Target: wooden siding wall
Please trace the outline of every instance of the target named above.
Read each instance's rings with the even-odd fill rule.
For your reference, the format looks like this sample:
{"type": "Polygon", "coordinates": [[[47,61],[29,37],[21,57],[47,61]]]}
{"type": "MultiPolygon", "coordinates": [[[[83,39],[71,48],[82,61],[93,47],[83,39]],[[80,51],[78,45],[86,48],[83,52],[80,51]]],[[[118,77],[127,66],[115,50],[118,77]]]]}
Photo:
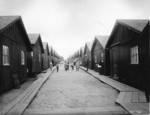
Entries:
{"type": "MultiPolygon", "coordinates": [[[[145,89],[147,88],[150,88],[150,87],[149,80],[149,72],[150,70],[148,62],[150,57],[149,56],[149,52],[148,54],[149,50],[149,29],[148,24],[147,26],[142,34],[142,35],[138,42],[139,46],[139,55],[140,53],[139,58],[139,63],[140,61],[139,66],[140,71],[139,75],[139,79],[137,79],[137,82],[140,88],[144,90],[145,89]]],[[[149,89],[149,93],[150,91],[150,89],[149,89]]]]}
{"type": "Polygon", "coordinates": [[[2,76],[2,36],[0,34],[0,92],[1,94],[4,90],[4,76],[2,76]]]}
{"type": "MultiPolygon", "coordinates": [[[[94,45],[94,47],[92,53],[92,66],[95,71],[99,71],[96,65],[97,64],[101,64],[102,67],[102,63],[100,62],[104,61],[104,57],[101,56],[101,53],[104,53],[104,50],[100,43],[97,41],[96,41],[94,45]],[[95,54],[97,57],[97,61],[95,64],[95,54]]],[[[101,68],[104,69],[104,68],[105,67],[101,68]]]]}
{"type": "Polygon", "coordinates": [[[111,75],[110,72],[110,55],[109,51],[110,53],[109,49],[105,49],[105,56],[104,61],[105,59],[104,64],[104,74],[110,76],[111,75]]]}
{"type": "Polygon", "coordinates": [[[112,78],[114,75],[119,76],[120,80],[122,78],[125,78],[129,75],[124,75],[128,73],[126,72],[129,72],[128,68],[126,67],[130,66],[130,53],[131,41],[130,43],[131,38],[137,38],[137,34],[131,30],[121,25],[118,25],[118,28],[115,34],[114,35],[112,40],[113,40],[111,44],[112,45],[116,43],[121,43],[121,44],[114,46],[110,48],[110,67],[111,69],[110,70],[112,78]]]}
{"type": "Polygon", "coordinates": [[[31,52],[27,52],[27,63],[28,73],[28,77],[32,77],[32,61],[31,52]]]}
{"type": "MultiPolygon", "coordinates": [[[[2,44],[0,45],[7,45],[9,47],[10,55],[10,65],[8,66],[3,66],[2,64],[0,65],[2,69],[1,75],[0,75],[2,79],[2,86],[3,86],[1,90],[2,90],[2,92],[7,90],[13,87],[14,86],[12,77],[14,73],[15,74],[18,74],[19,79],[20,83],[22,83],[26,81],[27,77],[27,50],[24,38],[25,38],[25,34],[23,34],[19,25],[17,24],[19,23],[15,23],[4,31],[1,36],[2,40],[2,44]],[[24,51],[25,55],[25,65],[21,65],[21,51],[24,51]]],[[[2,46],[1,47],[2,49],[2,46]]],[[[2,60],[1,61],[2,63],[2,60]]]]}
{"type": "Polygon", "coordinates": [[[81,58],[82,62],[82,66],[86,67],[85,66],[85,59],[84,54],[83,52],[81,58]]]}
{"type": "MultiPolygon", "coordinates": [[[[141,75],[145,73],[142,68],[147,67],[145,64],[141,65],[141,61],[143,64],[144,60],[148,60],[144,57],[147,57],[146,52],[147,54],[147,52],[145,48],[146,41],[145,43],[145,38],[139,38],[140,36],[139,34],[130,29],[129,29],[126,27],[119,25],[119,26],[116,33],[113,37],[113,40],[111,44],[110,45],[120,42],[118,43],[120,44],[110,47],[109,54],[110,52],[110,69],[111,75],[112,77],[117,76],[118,76],[121,81],[126,82],[131,85],[136,87],[141,88],[142,87],[141,82],[142,80],[143,82],[143,76],[141,75]],[[138,46],[139,48],[139,64],[131,64],[130,59],[130,48],[134,46],[138,46]],[[143,51],[144,50],[146,51],[143,51]]],[[[148,40],[147,41],[148,43],[148,40]]]]}
{"type": "MultiPolygon", "coordinates": [[[[149,71],[148,69],[149,73],[150,76],[150,21],[149,24],[149,28],[148,26],[149,30],[149,33],[148,31],[149,35],[148,36],[149,42],[148,47],[149,45],[149,71]]],[[[149,87],[149,93],[150,91],[150,83],[148,87],[149,87]]],[[[150,78],[148,78],[148,82],[150,79],[150,78]]]]}
{"type": "Polygon", "coordinates": [[[46,49],[48,48],[44,49],[44,54],[42,56],[43,66],[43,70],[47,69],[49,67],[48,64],[49,66],[48,53],[48,49],[46,49]]]}
{"type": "Polygon", "coordinates": [[[40,61],[39,62],[39,57],[40,59],[42,55],[41,52],[41,48],[38,40],[35,45],[33,47],[33,51],[32,64],[32,72],[34,73],[38,73],[42,71],[42,65],[41,62],[42,64],[42,60],[40,61]],[[39,56],[40,53],[40,58],[39,56]]]}
{"type": "Polygon", "coordinates": [[[88,66],[91,70],[92,66],[92,64],[91,53],[88,49],[87,47],[85,50],[85,55],[86,53],[87,57],[85,57],[85,67],[87,62],[88,60],[88,66]]]}

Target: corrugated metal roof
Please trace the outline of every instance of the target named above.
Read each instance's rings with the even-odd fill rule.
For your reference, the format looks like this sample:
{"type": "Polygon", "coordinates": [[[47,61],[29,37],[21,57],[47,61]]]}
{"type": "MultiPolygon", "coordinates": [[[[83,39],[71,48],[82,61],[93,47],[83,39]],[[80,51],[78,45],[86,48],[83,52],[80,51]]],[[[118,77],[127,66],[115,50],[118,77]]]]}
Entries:
{"type": "Polygon", "coordinates": [[[0,16],[0,31],[7,27],[7,26],[13,22],[14,22],[22,17],[18,16],[0,16]]]}
{"type": "Polygon", "coordinates": [[[29,39],[31,43],[31,44],[35,44],[40,34],[28,34],[29,39]]]}
{"type": "Polygon", "coordinates": [[[118,23],[124,24],[130,27],[134,28],[134,29],[139,31],[142,32],[145,27],[148,23],[149,20],[136,20],[132,19],[134,20],[122,19],[117,20],[118,23]]]}
{"type": "Polygon", "coordinates": [[[106,45],[109,38],[109,36],[107,35],[97,35],[99,36],[95,36],[95,37],[104,48],[105,48],[106,45]]]}

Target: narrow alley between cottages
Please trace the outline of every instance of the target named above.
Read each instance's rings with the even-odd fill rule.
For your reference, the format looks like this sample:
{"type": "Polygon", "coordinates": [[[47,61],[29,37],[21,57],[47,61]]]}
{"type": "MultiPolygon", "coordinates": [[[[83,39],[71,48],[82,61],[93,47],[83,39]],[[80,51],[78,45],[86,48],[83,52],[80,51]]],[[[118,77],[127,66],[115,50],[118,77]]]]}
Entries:
{"type": "Polygon", "coordinates": [[[59,67],[59,70],[57,73],[56,69],[54,72],[47,80],[40,89],[35,97],[32,101],[31,103],[26,110],[25,109],[24,115],[31,114],[101,114],[99,113],[108,114],[124,114],[128,113],[125,110],[115,103],[116,99],[118,96],[119,92],[116,90],[95,78],[84,71],[80,69],[78,71],[70,69],[66,71],[63,64],[59,67]]]}

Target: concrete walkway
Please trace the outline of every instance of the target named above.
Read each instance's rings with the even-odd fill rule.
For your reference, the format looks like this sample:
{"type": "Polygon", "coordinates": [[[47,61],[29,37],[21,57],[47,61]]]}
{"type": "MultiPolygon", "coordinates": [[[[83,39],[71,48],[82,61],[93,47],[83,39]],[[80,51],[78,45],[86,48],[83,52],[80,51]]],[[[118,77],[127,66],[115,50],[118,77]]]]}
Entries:
{"type": "Polygon", "coordinates": [[[27,107],[36,94],[39,89],[42,85],[53,72],[55,70],[55,66],[51,72],[50,69],[45,70],[44,72],[37,75],[37,80],[32,83],[29,87],[25,89],[25,91],[17,97],[10,103],[4,108],[0,111],[0,115],[21,115],[27,107]]]}
{"type": "Polygon", "coordinates": [[[116,99],[116,103],[120,105],[127,110],[130,114],[137,115],[148,115],[150,110],[149,106],[150,104],[146,102],[146,98],[145,93],[137,89],[127,85],[119,82],[108,77],[103,75],[100,75],[99,73],[89,69],[87,72],[85,67],[79,67],[91,75],[103,82],[111,86],[120,92],[118,98],[116,99]]]}

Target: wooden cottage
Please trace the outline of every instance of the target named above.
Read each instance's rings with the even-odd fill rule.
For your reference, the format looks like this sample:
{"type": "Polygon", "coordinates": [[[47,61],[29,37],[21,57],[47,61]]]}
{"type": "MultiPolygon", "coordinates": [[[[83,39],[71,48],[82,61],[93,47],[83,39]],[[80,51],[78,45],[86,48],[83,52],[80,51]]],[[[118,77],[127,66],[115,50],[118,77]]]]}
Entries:
{"type": "Polygon", "coordinates": [[[105,62],[105,48],[108,38],[108,36],[104,35],[100,35],[102,36],[95,36],[95,37],[92,47],[91,51],[92,53],[92,69],[94,69],[96,71],[101,72],[99,73],[104,74],[105,66],[104,68],[105,62]]]}
{"type": "Polygon", "coordinates": [[[93,40],[92,42],[88,42],[85,44],[84,55],[84,59],[85,65],[83,66],[86,66],[86,68],[88,64],[88,68],[90,68],[91,70],[92,66],[91,55],[91,49],[93,44],[93,40]]]}
{"type": "Polygon", "coordinates": [[[84,48],[83,46],[80,50],[81,63],[82,66],[85,65],[84,62],[84,48]]]}
{"type": "Polygon", "coordinates": [[[49,55],[50,55],[48,43],[47,42],[43,42],[44,53],[42,55],[42,63],[43,61],[42,66],[43,70],[50,68],[49,67],[49,62],[50,64],[49,59],[49,55]]]}
{"type": "Polygon", "coordinates": [[[54,66],[56,65],[61,61],[60,57],[57,52],[53,49],[52,50],[52,62],[54,66]]]}
{"type": "Polygon", "coordinates": [[[21,83],[25,82],[27,79],[27,70],[28,72],[27,65],[27,52],[29,52],[32,50],[30,42],[27,34],[21,17],[19,16],[0,16],[0,93],[1,93],[14,87],[15,85],[15,81],[19,81],[21,83]],[[14,80],[15,79],[17,80],[14,80]]]}
{"type": "Polygon", "coordinates": [[[56,52],[52,47],[51,50],[51,58],[53,66],[55,66],[57,62],[56,61],[55,52],[56,52]]]}
{"type": "MultiPolygon", "coordinates": [[[[52,46],[49,46],[49,62],[53,62],[52,61],[52,46]]],[[[51,63],[49,63],[49,64],[50,64],[51,63]]]]}
{"type": "Polygon", "coordinates": [[[142,89],[143,89],[146,85],[148,89],[148,85],[149,78],[148,80],[149,74],[149,66],[148,64],[150,56],[149,55],[149,20],[117,20],[114,27],[106,46],[107,60],[107,70],[111,70],[106,72],[112,76],[112,77],[117,78],[122,81],[127,83],[133,86],[135,86],[142,89]]]}
{"type": "Polygon", "coordinates": [[[42,52],[43,54],[44,52],[43,46],[40,34],[28,34],[31,44],[32,48],[32,52],[30,54],[29,67],[29,71],[30,75],[32,75],[38,73],[42,71],[42,58],[41,60],[42,56],[42,52]]]}

